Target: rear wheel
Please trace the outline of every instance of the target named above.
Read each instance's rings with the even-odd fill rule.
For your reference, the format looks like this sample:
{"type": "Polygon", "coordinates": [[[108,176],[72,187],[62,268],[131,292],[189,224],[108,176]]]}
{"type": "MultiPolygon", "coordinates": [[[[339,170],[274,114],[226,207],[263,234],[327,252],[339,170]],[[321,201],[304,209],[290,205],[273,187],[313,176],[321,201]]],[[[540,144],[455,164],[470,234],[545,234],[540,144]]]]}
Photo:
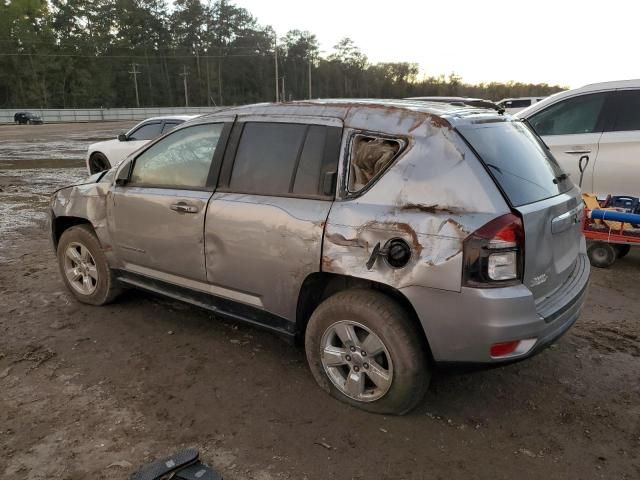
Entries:
{"type": "Polygon", "coordinates": [[[91,174],[98,173],[111,168],[110,162],[105,155],[99,152],[91,154],[89,161],[89,169],[91,174]]]}
{"type": "Polygon", "coordinates": [[[617,250],[612,244],[603,242],[593,242],[588,248],[588,255],[592,265],[599,268],[608,268],[614,263],[617,257],[617,250]]]}
{"type": "Polygon", "coordinates": [[[430,380],[430,373],[427,355],[421,339],[423,335],[415,326],[404,309],[392,299],[376,291],[356,289],[337,293],[326,300],[314,311],[308,324],[305,336],[306,354],[310,368],[318,384],[326,391],[339,400],[367,411],[385,414],[404,414],[414,408],[423,398],[430,380]]]}
{"type": "Polygon", "coordinates": [[[120,293],[120,289],[116,282],[103,251],[92,229],[87,225],[77,225],[66,230],[62,235],[58,244],[57,254],[59,266],[63,280],[73,295],[81,302],[94,305],[103,305],[109,303],[120,293]]]}

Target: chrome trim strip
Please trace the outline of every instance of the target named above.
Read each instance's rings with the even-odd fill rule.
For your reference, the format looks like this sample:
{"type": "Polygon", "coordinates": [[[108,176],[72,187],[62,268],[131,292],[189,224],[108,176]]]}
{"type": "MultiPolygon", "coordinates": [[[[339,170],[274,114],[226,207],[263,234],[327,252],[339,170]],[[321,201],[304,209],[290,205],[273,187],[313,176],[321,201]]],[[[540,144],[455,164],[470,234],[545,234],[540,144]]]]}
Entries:
{"type": "Polygon", "coordinates": [[[226,288],[212,284],[186,278],[145,267],[129,263],[124,263],[124,269],[134,273],[157,279],[187,288],[215,295],[264,309],[262,297],[226,288]]]}
{"type": "Polygon", "coordinates": [[[582,222],[582,217],[583,205],[579,203],[579,205],[568,211],[552,219],[551,223],[552,225],[552,233],[559,233],[567,229],[573,225],[582,222]]]}

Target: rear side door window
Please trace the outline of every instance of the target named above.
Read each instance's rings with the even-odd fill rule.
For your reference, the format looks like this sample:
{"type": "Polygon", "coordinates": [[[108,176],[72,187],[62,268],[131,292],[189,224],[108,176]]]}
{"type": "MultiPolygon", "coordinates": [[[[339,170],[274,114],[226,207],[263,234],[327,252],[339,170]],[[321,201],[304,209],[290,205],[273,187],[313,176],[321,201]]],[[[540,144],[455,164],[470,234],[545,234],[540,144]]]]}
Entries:
{"type": "Polygon", "coordinates": [[[155,138],[160,135],[162,126],[160,122],[150,123],[142,125],[133,132],[128,136],[128,140],[150,140],[155,138]]]}
{"type": "Polygon", "coordinates": [[[613,111],[614,117],[609,131],[636,131],[640,130],[640,90],[628,90],[615,92],[615,99],[613,111]]]}
{"type": "Polygon", "coordinates": [[[602,112],[608,93],[604,92],[579,96],[570,98],[552,105],[528,119],[530,124],[539,136],[595,133],[602,132],[604,123],[602,112]]]}
{"type": "Polygon", "coordinates": [[[291,123],[247,122],[239,127],[242,131],[238,144],[229,180],[228,190],[233,192],[266,195],[304,197],[330,197],[333,193],[338,160],[341,129],[337,127],[291,123]],[[330,178],[329,186],[325,181],[330,178]]]}
{"type": "Polygon", "coordinates": [[[135,186],[193,189],[202,189],[206,187],[214,152],[221,136],[223,129],[223,123],[192,126],[179,130],[160,140],[136,158],[130,178],[130,183],[135,186]]]}

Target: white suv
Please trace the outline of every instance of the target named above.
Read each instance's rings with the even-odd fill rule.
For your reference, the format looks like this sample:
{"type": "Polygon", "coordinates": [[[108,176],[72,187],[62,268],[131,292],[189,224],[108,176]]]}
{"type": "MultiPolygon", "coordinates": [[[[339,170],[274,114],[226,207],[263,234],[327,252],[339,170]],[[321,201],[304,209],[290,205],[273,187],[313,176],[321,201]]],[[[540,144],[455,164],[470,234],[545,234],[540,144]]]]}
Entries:
{"type": "Polygon", "coordinates": [[[543,139],[563,169],[570,174],[576,184],[580,176],[579,165],[581,161],[584,168],[583,191],[593,192],[602,199],[609,194],[640,197],[640,80],[626,80],[600,83],[558,93],[516,114],[516,117],[526,120],[543,139]]]}
{"type": "Polygon", "coordinates": [[[170,116],[162,116],[149,118],[137,124],[126,133],[121,133],[116,139],[104,141],[89,145],[86,161],[87,167],[89,174],[93,174],[110,168],[117,165],[130,154],[153,139],[166,133],[182,123],[196,117],[193,115],[174,115],[170,116]]]}

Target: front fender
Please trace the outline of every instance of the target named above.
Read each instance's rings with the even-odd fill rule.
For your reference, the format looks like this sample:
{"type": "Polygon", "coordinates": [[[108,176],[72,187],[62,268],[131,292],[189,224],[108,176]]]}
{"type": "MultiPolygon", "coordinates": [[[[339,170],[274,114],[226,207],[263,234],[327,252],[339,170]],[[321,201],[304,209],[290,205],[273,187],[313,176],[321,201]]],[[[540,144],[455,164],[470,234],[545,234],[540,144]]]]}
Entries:
{"type": "MultiPolygon", "coordinates": [[[[107,202],[111,197],[111,182],[95,182],[69,186],[59,190],[53,194],[50,204],[51,216],[51,228],[54,246],[64,230],[75,224],[86,222],[91,224],[111,266],[117,263],[113,255],[113,244],[107,222],[107,202]]],[[[92,177],[102,178],[106,173],[100,172],[92,177]]]]}

